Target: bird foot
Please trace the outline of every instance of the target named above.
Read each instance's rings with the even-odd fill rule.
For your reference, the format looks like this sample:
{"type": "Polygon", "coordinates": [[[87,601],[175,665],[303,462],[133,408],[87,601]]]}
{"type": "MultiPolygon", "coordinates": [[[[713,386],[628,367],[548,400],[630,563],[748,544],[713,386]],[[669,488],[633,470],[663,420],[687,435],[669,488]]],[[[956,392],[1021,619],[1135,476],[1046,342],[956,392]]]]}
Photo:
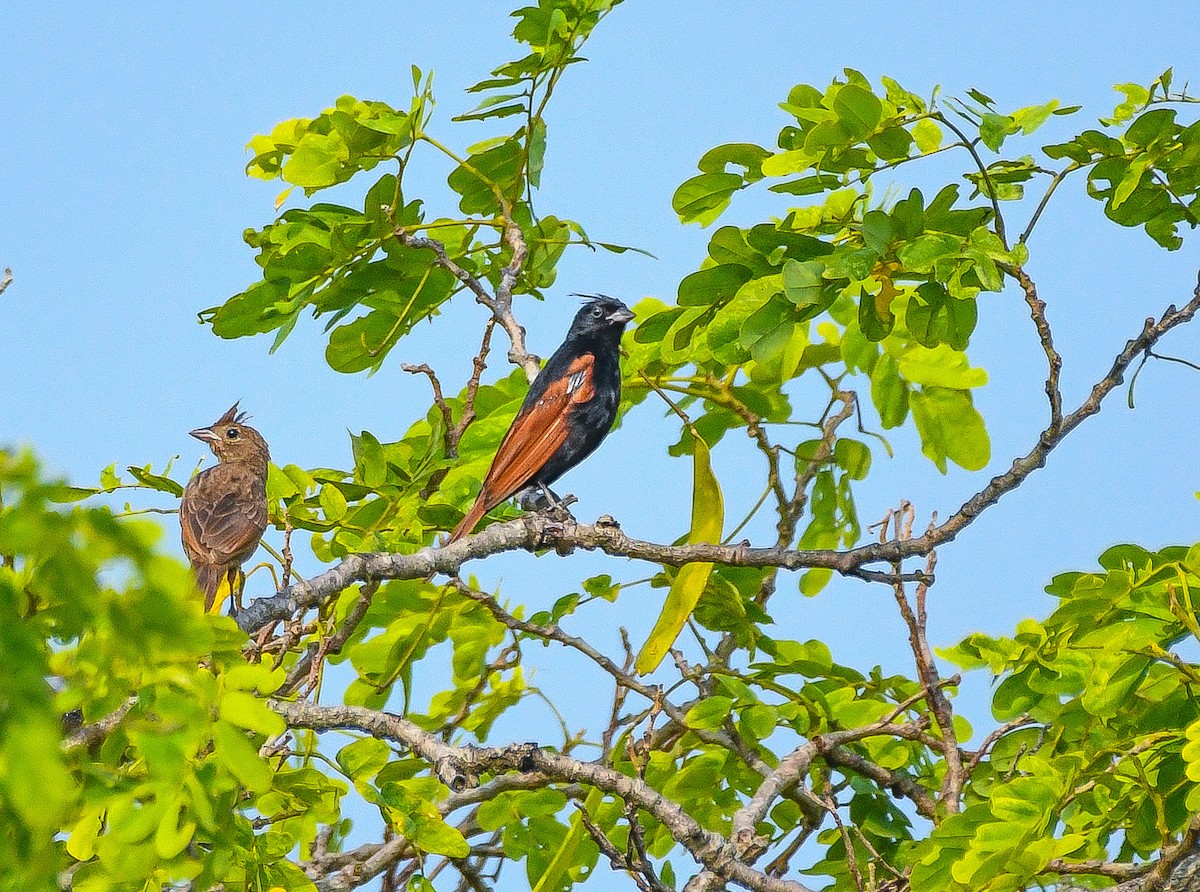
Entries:
{"type": "Polygon", "coordinates": [[[575,518],[569,509],[569,506],[577,502],[577,498],[571,494],[567,495],[551,504],[546,511],[555,521],[561,523],[574,522],[575,518]]]}
{"type": "Polygon", "coordinates": [[[562,497],[557,496],[554,492],[547,487],[535,485],[527,488],[518,494],[517,501],[522,510],[529,512],[545,512],[557,515],[564,515],[568,519],[574,519],[567,508],[578,501],[574,495],[569,493],[562,497]]]}

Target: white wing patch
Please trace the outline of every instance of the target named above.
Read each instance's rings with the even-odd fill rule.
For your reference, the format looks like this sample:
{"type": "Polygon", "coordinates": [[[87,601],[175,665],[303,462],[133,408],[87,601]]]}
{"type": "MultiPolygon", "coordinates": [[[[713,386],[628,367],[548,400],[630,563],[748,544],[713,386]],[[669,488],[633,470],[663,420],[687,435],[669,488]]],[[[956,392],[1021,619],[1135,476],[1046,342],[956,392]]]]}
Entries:
{"type": "Polygon", "coordinates": [[[586,378],[586,369],[582,369],[572,374],[569,379],[567,385],[567,393],[572,394],[578,390],[583,384],[586,378]]]}

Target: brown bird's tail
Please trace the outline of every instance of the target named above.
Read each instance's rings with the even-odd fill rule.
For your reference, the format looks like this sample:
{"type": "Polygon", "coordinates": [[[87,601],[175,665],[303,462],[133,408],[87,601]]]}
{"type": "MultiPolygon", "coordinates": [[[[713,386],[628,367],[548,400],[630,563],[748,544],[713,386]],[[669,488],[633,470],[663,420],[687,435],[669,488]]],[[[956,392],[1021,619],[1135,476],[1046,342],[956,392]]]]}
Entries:
{"type": "Polygon", "coordinates": [[[195,567],[197,586],[205,595],[204,608],[206,613],[219,613],[229,597],[240,595],[245,578],[239,566],[224,566],[212,564],[202,564],[195,567]]]}
{"type": "Polygon", "coordinates": [[[446,544],[449,545],[470,534],[478,523],[493,505],[489,505],[485,499],[487,494],[486,490],[481,493],[475,504],[452,533],[446,544]]]}

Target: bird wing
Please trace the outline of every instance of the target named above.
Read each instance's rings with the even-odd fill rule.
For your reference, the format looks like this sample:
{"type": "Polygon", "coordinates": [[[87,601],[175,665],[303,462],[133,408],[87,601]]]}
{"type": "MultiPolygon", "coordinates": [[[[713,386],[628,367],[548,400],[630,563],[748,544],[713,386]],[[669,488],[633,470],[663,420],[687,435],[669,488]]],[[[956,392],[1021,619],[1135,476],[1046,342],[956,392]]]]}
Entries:
{"type": "Polygon", "coordinates": [[[452,535],[450,541],[455,541],[471,531],[483,514],[533,481],[538,473],[566,440],[569,434],[569,415],[574,406],[589,401],[594,395],[594,355],[587,353],[575,358],[562,376],[550,382],[540,397],[518,414],[499,447],[475,505],[452,535]]]}
{"type": "Polygon", "coordinates": [[[508,498],[534,480],[535,476],[567,439],[570,413],[574,406],[588,401],[594,396],[593,372],[595,357],[588,352],[574,360],[563,375],[550,383],[540,398],[517,416],[502,442],[484,483],[483,491],[488,493],[493,506],[508,498]]]}
{"type": "Polygon", "coordinates": [[[189,558],[219,564],[240,563],[250,557],[256,549],[267,524],[267,507],[261,484],[251,472],[232,464],[220,464],[193,479],[185,491],[181,507],[181,525],[183,544],[189,558]]]}

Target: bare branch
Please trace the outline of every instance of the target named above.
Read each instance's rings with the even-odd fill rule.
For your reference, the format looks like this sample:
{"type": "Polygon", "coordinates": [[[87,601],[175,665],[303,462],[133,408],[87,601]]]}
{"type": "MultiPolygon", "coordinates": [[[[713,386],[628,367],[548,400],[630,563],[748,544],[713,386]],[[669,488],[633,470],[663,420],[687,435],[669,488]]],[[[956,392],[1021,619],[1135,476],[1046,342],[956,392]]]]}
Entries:
{"type": "Polygon", "coordinates": [[[969,754],[969,758],[964,768],[965,774],[970,775],[991,750],[995,743],[1012,731],[1035,723],[1028,714],[1024,714],[1007,722],[996,728],[985,737],[977,751],[969,754]]]}
{"type": "MultiPolygon", "coordinates": [[[[273,597],[254,600],[236,619],[244,631],[253,632],[270,622],[287,618],[318,606],[358,581],[426,578],[438,573],[455,577],[466,562],[517,549],[535,552],[550,548],[564,555],[578,548],[674,566],[702,560],[734,566],[775,566],[786,569],[822,567],[867,580],[892,583],[895,574],[862,570],[859,564],[898,553],[901,546],[893,542],[842,552],[831,550],[800,551],[784,548],[755,548],[742,544],[725,546],[706,543],[672,546],[628,538],[613,519],[604,516],[595,524],[581,524],[553,512],[528,514],[507,522],[495,523],[476,534],[444,547],[429,546],[410,554],[386,553],[361,553],[348,556],[325,573],[280,591],[273,597]]],[[[907,581],[919,581],[922,573],[904,575],[907,581]]]]}
{"type": "MultiPolygon", "coordinates": [[[[601,852],[609,861],[614,870],[627,873],[642,892],[670,892],[670,888],[662,884],[658,879],[644,852],[640,852],[636,857],[631,857],[629,853],[623,853],[610,841],[605,833],[593,822],[582,804],[576,802],[582,824],[601,852]]],[[[634,829],[636,824],[630,823],[630,842],[635,839],[634,829]]]]}
{"type": "Polygon", "coordinates": [[[302,683],[306,683],[306,692],[314,689],[321,666],[327,656],[339,654],[346,642],[356,629],[369,608],[373,597],[378,588],[379,582],[371,582],[363,585],[357,601],[341,625],[334,634],[309,645],[304,655],[291,670],[278,692],[280,696],[288,696],[298,690],[302,683]]]}
{"type": "Polygon", "coordinates": [[[482,282],[450,258],[443,243],[435,239],[410,235],[402,228],[397,228],[393,233],[397,240],[407,246],[419,249],[427,249],[434,252],[437,264],[452,274],[472,292],[480,303],[490,307],[494,300],[482,282]]]}
{"type": "Polygon", "coordinates": [[[451,410],[444,397],[440,382],[432,368],[426,363],[416,365],[408,363],[401,363],[401,369],[405,372],[411,374],[424,374],[430,381],[433,394],[433,401],[442,416],[445,428],[444,434],[447,456],[453,455],[451,448],[450,435],[455,426],[451,410]]]}
{"type": "MultiPolygon", "coordinates": [[[[952,707],[942,688],[942,683],[927,636],[926,598],[928,586],[926,582],[918,583],[916,594],[916,612],[909,604],[903,582],[897,582],[893,588],[896,601],[909,632],[910,647],[915,659],[918,676],[925,691],[928,704],[936,719],[943,743],[943,752],[946,762],[946,769],[941,792],[941,801],[948,814],[957,814],[965,776],[954,725],[952,707]]],[[[931,551],[927,558],[926,576],[932,578],[936,565],[936,551],[931,551]]],[[[908,523],[901,532],[901,538],[909,538],[908,523]]]]}
{"type": "Polygon", "coordinates": [[[492,334],[496,323],[495,317],[491,317],[486,324],[479,351],[473,359],[473,370],[467,384],[462,413],[459,420],[447,433],[447,456],[457,456],[457,447],[464,433],[476,418],[475,403],[482,374],[486,367],[486,360],[490,351],[492,334]]]}
{"type": "Polygon", "coordinates": [[[528,352],[525,345],[525,330],[517,321],[512,311],[513,289],[522,270],[527,256],[527,248],[519,225],[510,219],[506,222],[504,237],[512,252],[510,263],[502,270],[500,284],[497,289],[495,301],[490,305],[495,319],[508,334],[511,346],[508,355],[510,361],[524,370],[528,381],[532,382],[540,370],[540,358],[535,354],[528,352]]]}
{"type": "Polygon", "coordinates": [[[980,174],[982,181],[986,187],[986,196],[991,202],[994,214],[995,224],[995,231],[1006,251],[1010,248],[1006,236],[1005,225],[996,190],[986,166],[976,149],[977,139],[973,141],[968,138],[963,131],[944,115],[938,112],[932,116],[955,133],[972,157],[980,174]]]}
{"type": "Polygon", "coordinates": [[[1038,295],[1035,284],[1023,268],[1002,265],[1003,269],[1015,278],[1021,286],[1048,363],[1048,374],[1045,385],[1050,411],[1050,422],[1047,428],[1047,433],[1056,434],[1062,423],[1062,401],[1060,382],[1062,359],[1054,345],[1051,331],[1046,315],[1046,304],[1038,295]]]}
{"type": "Polygon", "coordinates": [[[658,820],[696,860],[722,878],[757,892],[809,892],[803,884],[771,877],[740,861],[737,849],[723,837],[703,827],[683,809],[645,783],[599,763],[585,762],[529,744],[494,747],[457,746],[445,743],[404,718],[360,707],[320,706],[304,703],[269,700],[268,705],[292,726],[321,731],[340,729],[356,730],[399,743],[430,764],[439,778],[456,792],[473,785],[480,775],[510,772],[537,773],[555,782],[580,783],[632,803],[658,820]]]}
{"type": "Polygon", "coordinates": [[[5,268],[2,277],[0,277],[0,295],[6,290],[13,280],[12,272],[10,268],[5,268]]]}
{"type": "Polygon", "coordinates": [[[913,802],[919,814],[932,821],[936,815],[936,803],[924,788],[911,777],[905,774],[884,768],[853,751],[842,747],[832,747],[824,753],[825,761],[832,765],[849,769],[876,782],[882,788],[891,790],[893,794],[903,796],[913,802]]]}
{"type": "MultiPolygon", "coordinates": [[[[548,641],[553,640],[577,651],[587,657],[615,680],[619,690],[630,690],[650,700],[654,709],[660,708],[677,727],[687,729],[686,714],[692,703],[677,706],[664,699],[659,686],[645,682],[628,671],[628,665],[632,665],[632,655],[627,656],[627,667],[623,668],[583,639],[569,634],[556,625],[541,625],[516,618],[509,613],[489,594],[472,589],[456,577],[451,583],[459,593],[485,607],[497,621],[509,628],[548,641]]],[[[689,729],[702,740],[732,750],[742,757],[748,766],[764,776],[770,769],[759,757],[745,747],[728,731],[700,729],[689,729]]]]}

